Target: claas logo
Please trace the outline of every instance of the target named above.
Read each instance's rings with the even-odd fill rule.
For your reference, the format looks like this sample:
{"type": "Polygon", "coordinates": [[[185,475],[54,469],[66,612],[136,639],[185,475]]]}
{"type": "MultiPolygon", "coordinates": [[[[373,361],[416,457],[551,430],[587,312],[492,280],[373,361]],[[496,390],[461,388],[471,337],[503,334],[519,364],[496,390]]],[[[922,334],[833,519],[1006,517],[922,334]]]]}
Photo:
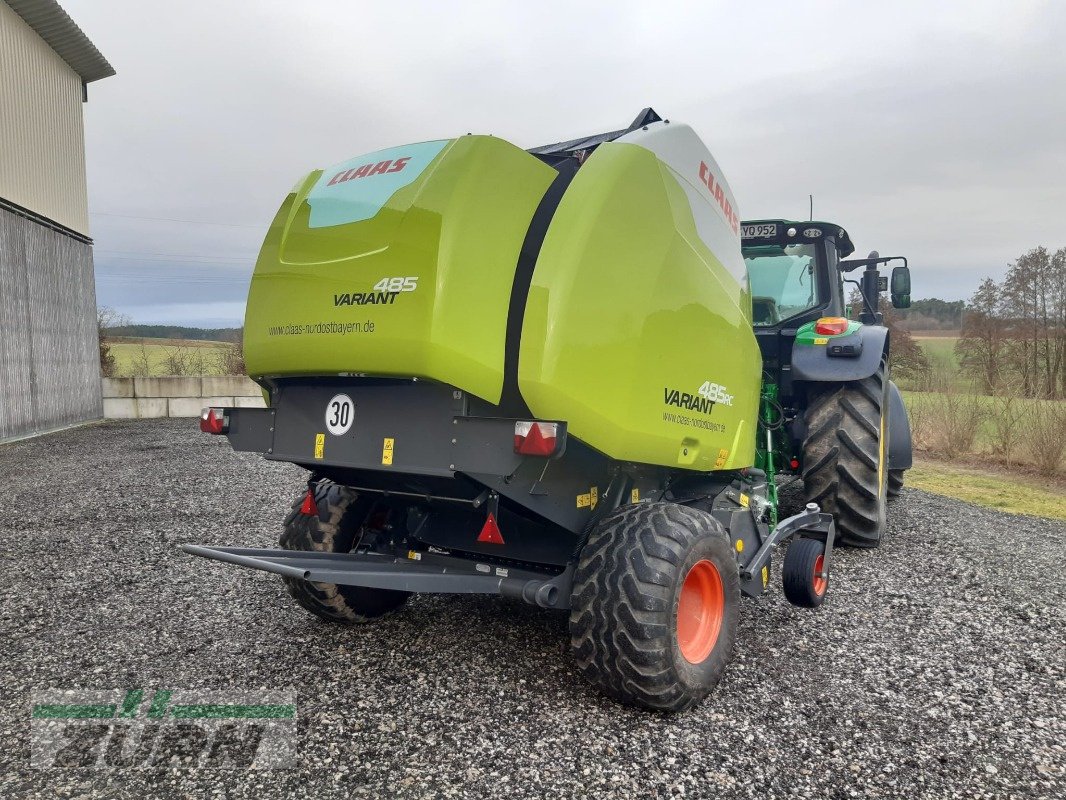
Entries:
{"type": "Polygon", "coordinates": [[[329,186],[350,180],[381,174],[401,172],[409,161],[411,157],[402,157],[394,160],[390,159],[374,163],[365,164],[357,168],[349,169],[338,173],[331,178],[327,185],[329,186]]]}
{"type": "Polygon", "coordinates": [[[718,203],[734,233],[738,233],[739,217],[726,197],[721,182],[716,177],[710,168],[705,162],[701,161],[699,172],[700,181],[709,189],[718,203]]]}

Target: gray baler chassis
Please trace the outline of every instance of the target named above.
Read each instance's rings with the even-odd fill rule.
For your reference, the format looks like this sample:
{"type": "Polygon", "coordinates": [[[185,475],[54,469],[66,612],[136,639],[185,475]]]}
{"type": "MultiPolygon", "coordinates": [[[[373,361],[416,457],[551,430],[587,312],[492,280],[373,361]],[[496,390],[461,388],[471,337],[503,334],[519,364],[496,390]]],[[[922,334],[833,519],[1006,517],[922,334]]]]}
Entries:
{"type": "MultiPolygon", "coordinates": [[[[193,545],[187,544],[181,547],[187,553],[241,566],[314,582],[408,591],[416,593],[497,594],[546,608],[569,609],[574,567],[570,565],[554,577],[538,572],[494,565],[436,553],[419,553],[417,559],[369,553],[343,554],[193,545]]],[[[832,515],[818,512],[817,506],[811,503],[803,512],[782,521],[766,539],[755,555],[740,571],[743,583],[755,581],[770,559],[773,548],[798,534],[825,542],[825,555],[820,578],[828,579],[835,532],[832,515]]]]}
{"type": "MultiPolygon", "coordinates": [[[[744,474],[679,474],[663,469],[612,461],[567,434],[565,423],[558,423],[558,448],[550,458],[527,456],[514,452],[515,420],[494,416],[474,398],[450,387],[411,381],[318,380],[315,384],[296,381],[271,386],[271,409],[216,409],[234,450],[258,452],[268,459],[296,463],[310,470],[309,496],[323,480],[346,486],[394,514],[386,532],[363,538],[347,553],[183,545],[190,554],[312,582],[422,593],[500,594],[547,608],[568,609],[578,555],[595,524],[636,497],[642,502],[668,501],[705,509],[721,523],[733,542],[742,592],[752,597],[764,594],[772,549],[793,537],[816,539],[825,545],[819,578],[828,577],[835,536],[834,519],[813,504],[770,530],[764,478],[756,471],[744,474]],[[359,417],[348,436],[331,438],[320,450],[321,410],[338,390],[353,397],[359,417]],[[490,517],[501,529],[506,542],[481,541],[477,533],[490,517]],[[383,468],[382,440],[394,446],[383,468]]],[[[323,505],[315,510],[325,520],[330,509],[323,505]]]]}

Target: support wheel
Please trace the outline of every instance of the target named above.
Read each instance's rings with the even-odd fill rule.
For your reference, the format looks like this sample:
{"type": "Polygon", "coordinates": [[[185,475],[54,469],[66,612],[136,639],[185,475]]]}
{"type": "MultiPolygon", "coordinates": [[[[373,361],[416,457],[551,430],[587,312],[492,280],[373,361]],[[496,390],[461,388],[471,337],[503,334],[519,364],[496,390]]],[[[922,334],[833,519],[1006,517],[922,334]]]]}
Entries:
{"type": "Polygon", "coordinates": [[[738,569],[729,538],[720,524],[706,512],[671,503],[651,503],[626,506],[598,522],[582,550],[575,575],[570,618],[571,643],[580,673],[605,693],[625,703],[652,710],[682,711],[705,697],[719,681],[733,654],[740,594],[738,569]]]}
{"type": "Polygon", "coordinates": [[[890,469],[888,472],[888,478],[887,493],[889,497],[896,497],[900,495],[904,484],[904,470],[900,469],[890,469]]]}
{"type": "Polygon", "coordinates": [[[803,443],[803,478],[807,502],[817,503],[823,511],[834,515],[840,543],[856,547],[871,548],[878,546],[885,531],[888,476],[886,455],[887,439],[888,382],[886,378],[886,363],[883,359],[878,371],[868,378],[829,387],[810,396],[805,416],[808,434],[803,443]]]}
{"type": "MultiPolygon", "coordinates": [[[[367,503],[361,502],[357,494],[345,487],[322,480],[315,485],[313,496],[316,513],[308,513],[307,493],[301,495],[293,504],[293,509],[287,517],[280,543],[282,549],[341,553],[350,552],[357,542],[356,538],[369,509],[367,503]]],[[[290,594],[303,608],[326,620],[344,623],[366,623],[402,606],[409,596],[409,592],[313,582],[294,578],[282,577],[290,594]]]]}
{"type": "Polygon", "coordinates": [[[806,538],[792,540],[787,549],[783,564],[783,588],[786,599],[793,605],[810,608],[818,607],[824,602],[828,585],[828,577],[820,577],[824,562],[824,544],[818,540],[806,538]]]}

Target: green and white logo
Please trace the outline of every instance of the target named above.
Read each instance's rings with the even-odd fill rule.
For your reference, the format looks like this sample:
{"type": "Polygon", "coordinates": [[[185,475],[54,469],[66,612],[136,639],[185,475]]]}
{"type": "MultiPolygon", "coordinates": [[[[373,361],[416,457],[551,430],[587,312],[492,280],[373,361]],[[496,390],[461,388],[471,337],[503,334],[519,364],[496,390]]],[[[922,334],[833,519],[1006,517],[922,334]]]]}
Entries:
{"type": "Polygon", "coordinates": [[[278,691],[209,690],[123,690],[49,689],[33,693],[31,712],[31,766],[37,768],[147,768],[170,767],[252,769],[275,769],[295,767],[296,743],[296,692],[278,691]]]}

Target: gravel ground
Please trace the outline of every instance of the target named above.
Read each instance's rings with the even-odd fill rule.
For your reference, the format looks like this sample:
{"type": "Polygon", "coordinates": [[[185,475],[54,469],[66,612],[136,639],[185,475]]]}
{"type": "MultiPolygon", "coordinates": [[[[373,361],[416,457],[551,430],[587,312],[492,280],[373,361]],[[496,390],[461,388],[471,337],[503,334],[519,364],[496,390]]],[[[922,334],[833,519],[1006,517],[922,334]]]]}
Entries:
{"type": "Polygon", "coordinates": [[[585,686],[570,667],[565,616],[497,598],[421,597],[377,626],[353,629],[324,624],[293,605],[274,577],[187,556],[177,550],[185,542],[272,546],[303,473],[292,467],[232,453],[225,440],[200,435],[193,420],[102,424],[0,447],[3,660],[0,678],[0,797],[165,797],[494,796],[639,797],[1066,797],[1066,607],[1061,579],[1066,546],[1066,525],[1030,517],[1009,516],[908,489],[890,508],[890,536],[879,551],[840,551],[827,603],[815,613],[790,607],[777,591],[760,603],[743,601],[737,657],[716,692],[695,710],[672,718],[619,707],[585,686]],[[273,771],[179,768],[129,769],[30,769],[29,693],[46,687],[296,689],[299,697],[298,766],[273,771]]]}

